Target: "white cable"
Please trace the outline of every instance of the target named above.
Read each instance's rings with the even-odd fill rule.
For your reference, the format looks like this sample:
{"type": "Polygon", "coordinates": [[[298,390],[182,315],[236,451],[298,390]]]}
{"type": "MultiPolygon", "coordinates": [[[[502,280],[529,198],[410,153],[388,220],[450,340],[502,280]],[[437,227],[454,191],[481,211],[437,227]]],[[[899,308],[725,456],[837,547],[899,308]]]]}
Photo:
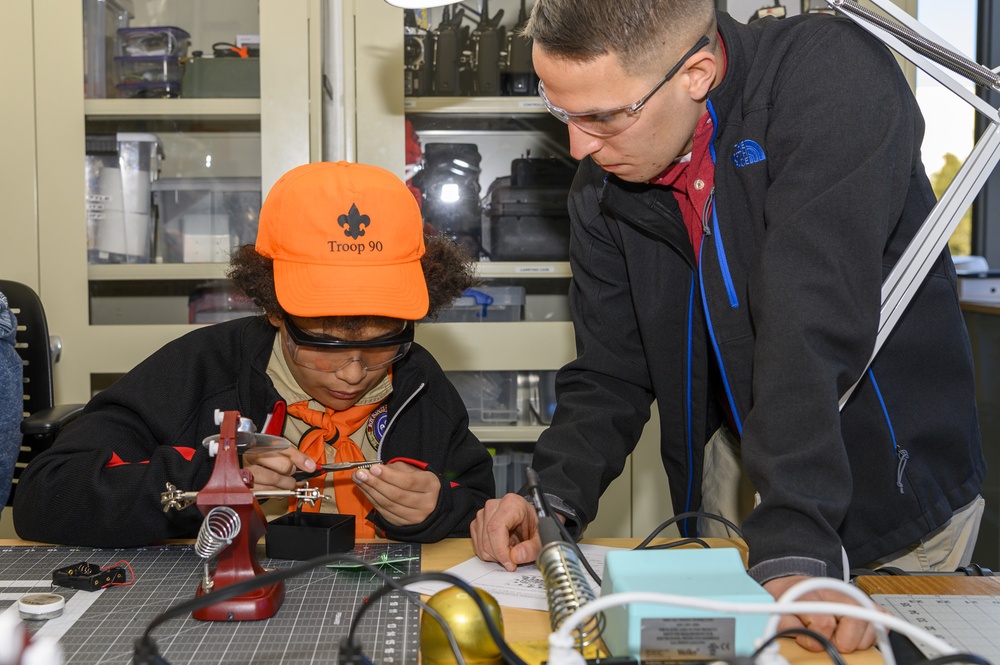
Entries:
{"type": "MultiPolygon", "coordinates": [[[[792,586],[778,599],[779,603],[793,602],[806,593],[819,590],[832,590],[848,596],[854,600],[860,605],[878,611],[877,606],[871,598],[855,587],[847,583],[831,578],[810,578],[792,586]]],[[[885,665],[895,665],[895,660],[889,640],[888,633],[883,625],[873,622],[879,647],[885,665]]],[[[780,620],[780,615],[774,615],[769,618],[764,631],[763,638],[768,639],[778,632],[778,624],[780,620]]]]}
{"type": "MultiPolygon", "coordinates": [[[[863,619],[879,627],[889,628],[918,641],[923,641],[943,655],[957,654],[956,649],[936,636],[896,617],[881,612],[851,604],[811,601],[778,601],[774,603],[744,603],[716,601],[692,597],[650,592],[624,592],[605,595],[579,609],[567,618],[560,628],[549,636],[549,665],[578,665],[584,661],[581,655],[566,646],[573,642],[572,631],[591,616],[612,607],[632,603],[663,604],[729,614],[823,614],[863,619]]],[[[831,579],[834,584],[844,584],[831,579]]],[[[837,586],[837,590],[843,590],[843,586],[837,586]]],[[[887,650],[883,657],[892,652],[887,650]]]]}

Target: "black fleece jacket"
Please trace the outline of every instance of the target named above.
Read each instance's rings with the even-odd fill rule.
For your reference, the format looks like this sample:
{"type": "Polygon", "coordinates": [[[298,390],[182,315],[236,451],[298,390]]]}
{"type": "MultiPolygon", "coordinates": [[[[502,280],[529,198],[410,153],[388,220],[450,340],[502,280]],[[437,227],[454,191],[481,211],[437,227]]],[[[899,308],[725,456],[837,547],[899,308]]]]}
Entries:
{"type": "MultiPolygon", "coordinates": [[[[168,482],[183,490],[198,490],[206,484],[214,466],[201,440],[219,431],[213,416],[215,409],[236,410],[261,427],[279,396],[266,372],[276,330],[262,317],[250,317],[199,329],[169,343],[89,402],[82,415],[60,434],[52,447],[33,460],[20,479],[15,504],[15,529],[20,537],[44,542],[103,547],[131,547],[169,538],[195,537],[203,518],[196,507],[164,513],[159,497],[168,482]]],[[[383,459],[407,457],[427,462],[442,478],[441,496],[433,513],[420,525],[397,527],[373,511],[368,518],[391,539],[430,542],[451,536],[467,537],[469,524],[486,500],[495,495],[490,454],[469,430],[467,411],[459,395],[428,351],[414,343],[408,356],[394,364],[393,391],[387,401],[387,419],[397,418],[381,443],[383,459]]]]}
{"type": "MultiPolygon", "coordinates": [[[[733,416],[747,472],[763,500],[744,523],[752,575],[760,582],[790,574],[841,576],[843,545],[853,566],[863,565],[918,541],[978,495],[985,470],[977,422],[971,352],[958,302],[954,266],[945,250],[870,368],[864,371],[877,335],[881,284],[935,202],[918,154],[924,126],[913,96],[888,50],[846,19],[813,15],[741,25],[720,12],[719,29],[728,55],[724,80],[709,94],[708,109],[714,121],[715,190],[711,221],[697,263],[675,200],[666,187],[623,182],[584,159],[570,193],[572,286],[570,296],[579,356],[558,374],[554,422],[538,441],[533,462],[544,487],[576,512],[582,527],[595,518],[600,494],[622,470],[656,401],[661,427],[661,452],[675,513],[700,508],[703,446],[728,412],[733,416]],[[837,399],[863,374],[863,380],[841,413],[837,399]]],[[[681,530],[694,533],[693,520],[681,530]]]]}

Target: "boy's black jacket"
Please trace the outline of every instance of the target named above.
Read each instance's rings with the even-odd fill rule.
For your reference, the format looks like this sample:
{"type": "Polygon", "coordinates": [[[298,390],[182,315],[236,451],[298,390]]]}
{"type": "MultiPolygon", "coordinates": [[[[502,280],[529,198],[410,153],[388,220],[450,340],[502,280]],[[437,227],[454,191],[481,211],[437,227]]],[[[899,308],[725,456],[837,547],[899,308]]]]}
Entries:
{"type": "MultiPolygon", "coordinates": [[[[251,317],[204,327],[169,343],[93,399],[80,417],[61,433],[52,447],[35,458],[20,479],[15,506],[15,529],[21,538],[43,542],[104,547],[142,546],[161,539],[195,537],[203,517],[195,507],[164,513],[159,497],[168,482],[183,490],[198,490],[206,484],[213,466],[201,441],[218,432],[213,410],[237,410],[260,428],[279,397],[266,373],[276,331],[264,317],[251,317]]],[[[468,537],[468,525],[494,491],[491,456],[468,429],[468,414],[461,398],[431,355],[416,343],[406,357],[393,365],[393,390],[387,402],[389,419],[422,382],[425,386],[402,412],[383,441],[382,458],[407,457],[427,462],[443,479],[438,506],[423,524],[397,528],[375,514],[372,522],[392,539],[429,542],[452,536],[468,537]]]]}

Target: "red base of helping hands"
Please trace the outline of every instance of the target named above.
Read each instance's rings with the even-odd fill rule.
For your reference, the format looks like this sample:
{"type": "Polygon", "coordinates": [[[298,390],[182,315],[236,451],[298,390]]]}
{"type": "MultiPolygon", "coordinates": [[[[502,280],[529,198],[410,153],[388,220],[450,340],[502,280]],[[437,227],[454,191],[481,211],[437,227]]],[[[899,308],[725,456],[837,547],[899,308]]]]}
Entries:
{"type": "MultiPolygon", "coordinates": [[[[257,543],[266,533],[266,519],[240,468],[236,448],[236,436],[239,412],[227,411],[223,413],[218,451],[213,472],[207,484],[197,495],[196,504],[205,516],[215,506],[229,506],[240,516],[241,527],[237,536],[220,554],[210,590],[199,585],[196,595],[201,596],[266,573],[257,561],[257,543]]],[[[224,600],[192,613],[194,619],[212,621],[236,621],[265,619],[275,615],[283,601],[285,593],[284,582],[279,582],[224,600]]]]}

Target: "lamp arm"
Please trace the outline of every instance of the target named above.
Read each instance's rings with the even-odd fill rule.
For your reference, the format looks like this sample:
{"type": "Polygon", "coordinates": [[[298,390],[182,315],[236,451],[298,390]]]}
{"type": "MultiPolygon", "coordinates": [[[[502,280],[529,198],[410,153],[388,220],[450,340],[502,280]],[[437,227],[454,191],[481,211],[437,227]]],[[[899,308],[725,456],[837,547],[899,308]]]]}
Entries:
{"type": "MultiPolygon", "coordinates": [[[[992,70],[963,56],[947,44],[938,43],[935,39],[941,39],[932,33],[925,35],[858,4],[855,0],[827,0],[828,4],[854,19],[859,18],[893,35],[922,55],[972,81],[979,86],[1000,90],[1000,75],[992,70]]],[[[878,6],[883,6],[875,1],[878,6]]]]}

